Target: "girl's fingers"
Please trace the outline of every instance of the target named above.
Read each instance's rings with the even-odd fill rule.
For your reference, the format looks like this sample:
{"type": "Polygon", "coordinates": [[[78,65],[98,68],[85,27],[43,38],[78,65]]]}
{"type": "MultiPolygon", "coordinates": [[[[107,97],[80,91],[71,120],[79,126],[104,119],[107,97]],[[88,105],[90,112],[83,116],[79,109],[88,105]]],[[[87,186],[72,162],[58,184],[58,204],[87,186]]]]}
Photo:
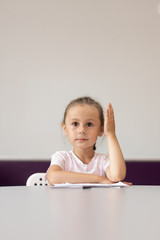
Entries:
{"type": "Polygon", "coordinates": [[[106,116],[107,118],[111,118],[114,117],[114,111],[111,103],[109,103],[106,111],[106,116]]]}
{"type": "Polygon", "coordinates": [[[104,127],[104,132],[106,136],[110,134],[111,133],[115,133],[115,128],[114,113],[113,108],[111,103],[109,103],[107,107],[106,112],[104,127]]]}
{"type": "Polygon", "coordinates": [[[112,116],[114,113],[114,111],[111,103],[109,103],[108,107],[109,105],[109,109],[110,113],[112,116]]]}
{"type": "Polygon", "coordinates": [[[123,181],[123,183],[128,185],[131,186],[133,184],[131,182],[127,182],[123,181]]]}
{"type": "Polygon", "coordinates": [[[109,118],[110,113],[109,115],[109,109],[107,107],[106,113],[106,117],[109,118]]]}
{"type": "Polygon", "coordinates": [[[106,113],[109,115],[110,115],[112,111],[112,106],[110,102],[107,107],[106,113]]]}

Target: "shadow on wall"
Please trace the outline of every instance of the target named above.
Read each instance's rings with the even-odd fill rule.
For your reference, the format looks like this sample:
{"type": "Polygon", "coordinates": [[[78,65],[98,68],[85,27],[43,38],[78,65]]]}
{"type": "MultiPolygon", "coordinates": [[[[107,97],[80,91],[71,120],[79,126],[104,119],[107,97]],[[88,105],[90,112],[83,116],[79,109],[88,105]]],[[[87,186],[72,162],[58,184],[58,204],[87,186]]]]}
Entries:
{"type": "MultiPolygon", "coordinates": [[[[22,186],[26,185],[26,182],[29,176],[34,173],[39,172],[46,172],[50,164],[50,161],[0,161],[0,186],[22,186]]],[[[160,185],[160,161],[158,162],[149,162],[131,161],[127,162],[126,160],[127,170],[127,175],[125,181],[131,182],[135,185],[160,185]]]]}

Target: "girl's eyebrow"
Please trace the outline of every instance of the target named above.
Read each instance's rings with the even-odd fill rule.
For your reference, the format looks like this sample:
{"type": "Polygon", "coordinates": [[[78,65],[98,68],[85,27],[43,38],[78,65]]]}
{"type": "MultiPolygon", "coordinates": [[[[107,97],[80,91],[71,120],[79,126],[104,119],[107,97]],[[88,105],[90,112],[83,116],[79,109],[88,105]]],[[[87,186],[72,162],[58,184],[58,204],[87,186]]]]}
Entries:
{"type": "MultiPolygon", "coordinates": [[[[80,121],[80,119],[75,118],[71,118],[70,121],[80,121]]],[[[95,121],[95,119],[87,119],[84,121],[95,121]]]]}
{"type": "Polygon", "coordinates": [[[95,119],[88,119],[85,121],[90,122],[95,122],[95,119]]]}
{"type": "Polygon", "coordinates": [[[71,118],[70,121],[78,121],[80,119],[75,118],[71,118]]]}
{"type": "Polygon", "coordinates": [[[96,119],[90,118],[92,119],[87,119],[87,121],[94,121],[96,119]]]}

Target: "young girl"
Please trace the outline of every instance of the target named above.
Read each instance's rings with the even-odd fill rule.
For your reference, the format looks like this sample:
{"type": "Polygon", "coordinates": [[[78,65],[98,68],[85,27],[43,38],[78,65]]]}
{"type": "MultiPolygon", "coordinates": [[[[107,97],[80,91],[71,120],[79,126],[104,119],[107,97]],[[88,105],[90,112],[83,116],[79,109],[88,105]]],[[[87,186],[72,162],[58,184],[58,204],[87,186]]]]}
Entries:
{"type": "Polygon", "coordinates": [[[105,121],[104,119],[103,110],[101,106],[98,102],[93,99],[89,97],[84,97],[73,100],[69,103],[65,111],[63,120],[62,125],[63,130],[68,139],[73,146],[73,151],[65,152],[67,151],[59,151],[52,155],[51,165],[48,169],[47,174],[47,178],[50,185],[58,183],[67,183],[65,182],[74,183],[111,183],[121,181],[125,178],[126,174],[126,167],[122,152],[117,139],[115,132],[115,127],[114,112],[111,103],[109,103],[105,115],[105,121]],[[103,134],[106,136],[108,145],[108,154],[106,155],[95,152],[97,138],[102,136],[103,134]]]}

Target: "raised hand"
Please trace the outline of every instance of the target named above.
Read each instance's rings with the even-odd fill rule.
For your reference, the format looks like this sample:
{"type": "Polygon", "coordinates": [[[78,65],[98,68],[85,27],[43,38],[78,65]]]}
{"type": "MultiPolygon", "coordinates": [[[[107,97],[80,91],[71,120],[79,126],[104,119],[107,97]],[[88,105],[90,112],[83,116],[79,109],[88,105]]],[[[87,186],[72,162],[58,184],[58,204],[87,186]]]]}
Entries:
{"type": "Polygon", "coordinates": [[[104,134],[107,136],[111,135],[115,135],[115,124],[114,115],[114,111],[112,106],[111,103],[109,103],[105,114],[104,130],[104,134]]]}

